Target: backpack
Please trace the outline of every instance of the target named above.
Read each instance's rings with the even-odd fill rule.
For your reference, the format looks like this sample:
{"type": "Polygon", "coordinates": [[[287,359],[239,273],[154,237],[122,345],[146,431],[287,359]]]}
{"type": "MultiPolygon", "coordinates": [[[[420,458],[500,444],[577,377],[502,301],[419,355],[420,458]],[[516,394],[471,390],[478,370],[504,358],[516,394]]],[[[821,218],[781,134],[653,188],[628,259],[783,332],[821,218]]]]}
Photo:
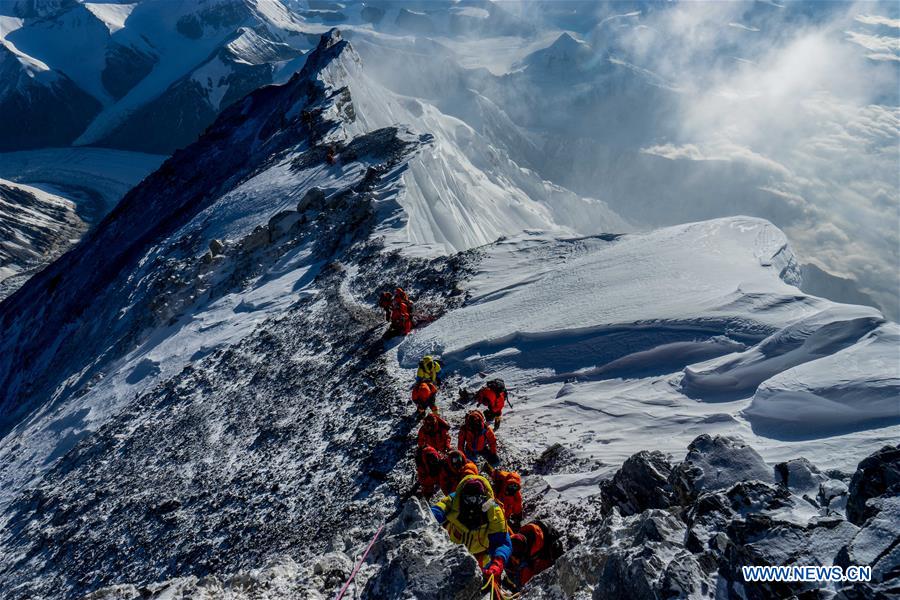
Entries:
{"type": "Polygon", "coordinates": [[[504,381],[501,379],[495,379],[487,382],[485,386],[499,396],[506,393],[506,389],[504,381]]]}
{"type": "Polygon", "coordinates": [[[542,529],[544,536],[544,546],[540,553],[545,555],[552,563],[561,557],[564,551],[560,534],[554,527],[540,520],[533,520],[532,522],[542,529]]]}

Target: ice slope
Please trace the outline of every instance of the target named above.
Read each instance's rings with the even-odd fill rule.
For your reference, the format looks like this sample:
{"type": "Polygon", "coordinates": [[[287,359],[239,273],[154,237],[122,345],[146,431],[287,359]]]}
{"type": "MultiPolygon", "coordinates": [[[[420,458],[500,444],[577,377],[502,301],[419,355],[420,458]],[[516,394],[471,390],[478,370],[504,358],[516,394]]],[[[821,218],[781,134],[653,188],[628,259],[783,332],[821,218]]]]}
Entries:
{"type": "Polygon", "coordinates": [[[398,122],[407,124],[417,131],[425,131],[434,137],[434,142],[411,162],[410,168],[403,176],[406,193],[397,200],[406,216],[402,227],[382,230],[388,244],[406,248],[415,247],[417,252],[446,253],[457,252],[493,241],[499,237],[527,229],[555,230],[560,233],[585,233],[600,230],[628,231],[632,227],[598,200],[581,197],[542,179],[532,172],[521,168],[503,151],[462,121],[443,113],[430,104],[391,92],[364,74],[355,60],[349,68],[349,86],[361,125],[370,128],[384,127],[398,122]]]}
{"type": "Polygon", "coordinates": [[[162,164],[165,156],[97,148],[49,148],[40,150],[0,153],[0,177],[34,186],[51,188],[76,203],[79,214],[88,222],[97,223],[133,187],[162,164]]]}
{"type": "Polygon", "coordinates": [[[406,339],[397,351],[400,365],[411,369],[423,353],[439,353],[468,386],[477,386],[483,374],[503,377],[512,390],[512,406],[504,420],[506,451],[539,454],[555,442],[573,450],[579,465],[571,474],[548,477],[553,488],[570,499],[590,494],[597,481],[631,454],[648,447],[676,453],[700,433],[740,434],[771,462],[806,455],[827,466],[850,470],[861,457],[898,436],[900,429],[896,327],[871,308],[837,304],[801,293],[797,288],[798,265],[782,232],[766,221],[741,216],[660,229],[646,234],[606,235],[561,240],[539,235],[523,235],[486,246],[474,277],[465,283],[466,304],[406,339]]]}

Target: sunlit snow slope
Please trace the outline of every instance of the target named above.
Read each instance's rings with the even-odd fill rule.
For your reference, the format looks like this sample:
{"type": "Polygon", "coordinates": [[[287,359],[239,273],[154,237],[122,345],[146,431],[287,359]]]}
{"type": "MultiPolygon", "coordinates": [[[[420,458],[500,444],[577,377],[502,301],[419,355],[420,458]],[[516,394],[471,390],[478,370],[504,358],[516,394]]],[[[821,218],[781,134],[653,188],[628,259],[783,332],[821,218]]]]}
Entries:
{"type": "Polygon", "coordinates": [[[794,285],[799,282],[796,261],[782,232],[764,220],[736,217],[667,228],[644,234],[558,239],[537,235],[520,236],[485,247],[478,274],[467,284],[467,303],[426,329],[416,332],[399,347],[401,364],[411,367],[424,352],[442,353],[449,367],[478,383],[478,372],[502,376],[514,390],[505,437],[517,446],[539,451],[553,441],[574,449],[586,466],[583,473],[552,478],[557,489],[589,494],[598,477],[639,449],[654,448],[678,454],[699,433],[741,434],[770,460],[809,455],[824,465],[852,469],[861,457],[900,435],[900,374],[898,370],[898,327],[872,308],[838,304],[803,294],[794,285]]]}

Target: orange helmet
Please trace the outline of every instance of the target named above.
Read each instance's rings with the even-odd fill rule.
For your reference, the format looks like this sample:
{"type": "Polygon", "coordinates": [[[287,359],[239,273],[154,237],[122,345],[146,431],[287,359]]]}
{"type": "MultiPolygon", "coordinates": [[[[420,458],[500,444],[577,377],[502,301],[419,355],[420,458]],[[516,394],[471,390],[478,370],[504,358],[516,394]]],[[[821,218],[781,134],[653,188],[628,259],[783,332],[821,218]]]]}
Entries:
{"type": "Polygon", "coordinates": [[[412,394],[412,399],[415,401],[426,402],[433,394],[433,390],[431,385],[426,382],[420,382],[413,387],[412,394]]]}
{"type": "Polygon", "coordinates": [[[493,478],[495,482],[495,489],[499,488],[500,491],[504,494],[513,495],[521,489],[521,476],[516,471],[509,471],[495,470],[493,478]]]}
{"type": "Polygon", "coordinates": [[[465,421],[467,427],[473,430],[479,430],[486,427],[486,422],[484,416],[480,410],[473,410],[467,414],[465,421]]]}
{"type": "Polygon", "coordinates": [[[447,460],[450,465],[455,471],[459,471],[466,464],[467,460],[466,456],[459,450],[452,450],[447,456],[447,460]]]}
{"type": "Polygon", "coordinates": [[[439,452],[431,446],[425,446],[422,450],[421,456],[422,458],[422,462],[433,469],[438,467],[441,461],[441,457],[439,452]]]}

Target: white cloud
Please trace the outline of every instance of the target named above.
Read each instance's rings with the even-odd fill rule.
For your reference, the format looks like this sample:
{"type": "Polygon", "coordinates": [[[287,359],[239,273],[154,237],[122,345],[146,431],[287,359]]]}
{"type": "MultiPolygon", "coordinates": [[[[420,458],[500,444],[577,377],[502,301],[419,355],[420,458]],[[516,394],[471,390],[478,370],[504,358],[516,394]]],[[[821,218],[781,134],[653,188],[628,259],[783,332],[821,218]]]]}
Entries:
{"type": "Polygon", "coordinates": [[[745,25],[737,22],[729,22],[728,25],[733,28],[739,29],[750,32],[759,32],[760,30],[759,28],[745,25]]]}
{"type": "Polygon", "coordinates": [[[750,165],[768,182],[745,181],[796,210],[784,211],[765,196],[740,195],[761,204],[746,210],[767,216],[787,230],[803,259],[815,259],[834,272],[854,275],[896,319],[900,313],[897,292],[900,287],[900,210],[900,109],[897,105],[900,83],[895,62],[900,60],[900,36],[852,30],[854,24],[897,28],[899,20],[860,14],[855,5],[829,5],[830,12],[805,21],[790,9],[761,11],[742,3],[682,3],[669,10],[656,11],[643,21],[647,29],[624,41],[632,62],[678,84],[682,91],[680,109],[673,115],[676,137],[644,148],[641,152],[675,160],[706,161],[721,160],[750,165]],[[744,61],[721,61],[723,47],[744,61]],[[760,35],[742,36],[743,24],[760,30],[760,35]]]}
{"type": "Polygon", "coordinates": [[[878,25],[900,29],[900,19],[893,19],[886,17],[875,15],[857,15],[854,19],[858,22],[869,25],[878,25]]]}

